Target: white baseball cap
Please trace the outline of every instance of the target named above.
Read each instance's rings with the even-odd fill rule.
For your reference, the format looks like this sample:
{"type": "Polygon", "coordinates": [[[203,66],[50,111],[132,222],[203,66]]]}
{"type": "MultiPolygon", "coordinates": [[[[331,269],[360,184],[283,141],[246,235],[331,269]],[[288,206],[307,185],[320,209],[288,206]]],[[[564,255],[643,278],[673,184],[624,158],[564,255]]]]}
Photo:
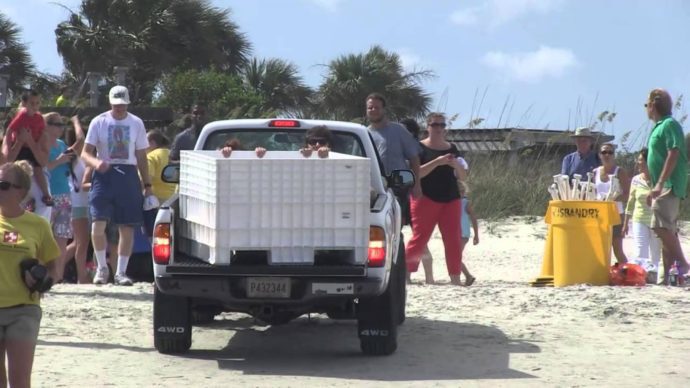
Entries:
{"type": "Polygon", "coordinates": [[[120,85],[116,85],[110,89],[109,94],[109,101],[111,105],[121,105],[125,104],[126,105],[130,104],[130,100],[128,90],[125,86],[120,85]]]}

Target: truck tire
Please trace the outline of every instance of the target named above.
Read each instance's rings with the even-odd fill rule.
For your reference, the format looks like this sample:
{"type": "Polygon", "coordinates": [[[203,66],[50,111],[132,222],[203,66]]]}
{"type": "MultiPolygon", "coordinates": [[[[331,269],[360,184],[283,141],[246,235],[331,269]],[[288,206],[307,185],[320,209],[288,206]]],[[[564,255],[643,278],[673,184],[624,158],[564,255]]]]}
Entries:
{"type": "Polygon", "coordinates": [[[191,346],[192,335],[191,314],[191,307],[189,298],[173,296],[164,294],[155,287],[154,292],[153,317],[154,341],[155,348],[161,353],[168,354],[183,353],[189,350],[191,346]]]}
{"type": "Polygon", "coordinates": [[[401,265],[399,266],[398,275],[398,283],[400,295],[399,302],[400,300],[399,315],[399,319],[398,324],[404,324],[406,317],[406,311],[407,289],[407,271],[405,251],[405,247],[403,237],[401,233],[398,254],[398,261],[401,265]]]}
{"type": "Polygon", "coordinates": [[[358,329],[361,351],[366,355],[378,356],[383,355],[389,355],[395,352],[397,348],[397,330],[399,322],[400,294],[399,280],[400,262],[393,265],[386,291],[377,297],[364,298],[360,298],[358,305],[358,329]]]}

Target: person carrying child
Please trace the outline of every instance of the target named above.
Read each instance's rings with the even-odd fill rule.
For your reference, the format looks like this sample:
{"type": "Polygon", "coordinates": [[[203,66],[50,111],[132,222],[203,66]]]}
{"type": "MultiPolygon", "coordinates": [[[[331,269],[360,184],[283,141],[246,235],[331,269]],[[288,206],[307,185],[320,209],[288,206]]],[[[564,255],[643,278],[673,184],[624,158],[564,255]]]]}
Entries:
{"type": "Polygon", "coordinates": [[[45,120],[39,111],[41,99],[38,92],[31,90],[22,94],[20,107],[17,113],[11,121],[6,131],[2,146],[2,153],[6,162],[12,162],[20,160],[27,160],[33,168],[33,182],[29,196],[25,203],[25,208],[42,216],[50,221],[51,216],[51,207],[53,203],[48,186],[48,182],[44,166],[48,163],[50,146],[47,138],[44,134],[46,126],[45,120]]]}

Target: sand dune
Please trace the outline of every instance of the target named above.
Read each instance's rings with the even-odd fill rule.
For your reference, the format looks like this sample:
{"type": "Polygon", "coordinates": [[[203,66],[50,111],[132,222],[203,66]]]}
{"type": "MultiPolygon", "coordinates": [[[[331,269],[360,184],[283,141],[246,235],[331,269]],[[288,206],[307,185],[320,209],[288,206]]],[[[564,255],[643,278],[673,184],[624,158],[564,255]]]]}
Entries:
{"type": "MultiPolygon", "coordinates": [[[[360,355],[354,322],[333,321],[319,315],[299,319],[285,326],[267,327],[242,314],[222,314],[211,326],[195,327],[192,351],[182,356],[159,355],[152,346],[152,284],[137,284],[133,287],[59,285],[43,300],[44,315],[34,368],[34,386],[83,387],[115,386],[119,387],[286,386],[474,386],[513,387],[690,386],[690,306],[688,289],[654,286],[635,288],[575,286],[557,289],[528,287],[527,282],[539,273],[546,226],[540,218],[514,218],[495,223],[482,222],[480,245],[467,248],[464,260],[478,280],[472,287],[422,284],[423,272],[413,275],[414,284],[408,288],[408,318],[400,332],[399,349],[392,357],[372,358],[360,355]]],[[[441,239],[437,234],[429,246],[435,256],[436,279],[447,282],[441,239]]],[[[690,247],[690,242],[684,237],[684,247],[690,247]]]]}

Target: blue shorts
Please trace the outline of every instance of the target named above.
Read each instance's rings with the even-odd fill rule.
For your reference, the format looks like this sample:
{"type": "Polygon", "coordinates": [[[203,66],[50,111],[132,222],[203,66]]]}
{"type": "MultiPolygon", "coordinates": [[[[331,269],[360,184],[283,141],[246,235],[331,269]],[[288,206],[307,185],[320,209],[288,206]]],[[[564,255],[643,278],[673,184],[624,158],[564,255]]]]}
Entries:
{"type": "Polygon", "coordinates": [[[137,167],[133,165],[112,165],[105,173],[93,172],[92,185],[89,194],[90,213],[93,221],[108,221],[118,225],[140,225],[143,221],[143,195],[137,167]]]}

